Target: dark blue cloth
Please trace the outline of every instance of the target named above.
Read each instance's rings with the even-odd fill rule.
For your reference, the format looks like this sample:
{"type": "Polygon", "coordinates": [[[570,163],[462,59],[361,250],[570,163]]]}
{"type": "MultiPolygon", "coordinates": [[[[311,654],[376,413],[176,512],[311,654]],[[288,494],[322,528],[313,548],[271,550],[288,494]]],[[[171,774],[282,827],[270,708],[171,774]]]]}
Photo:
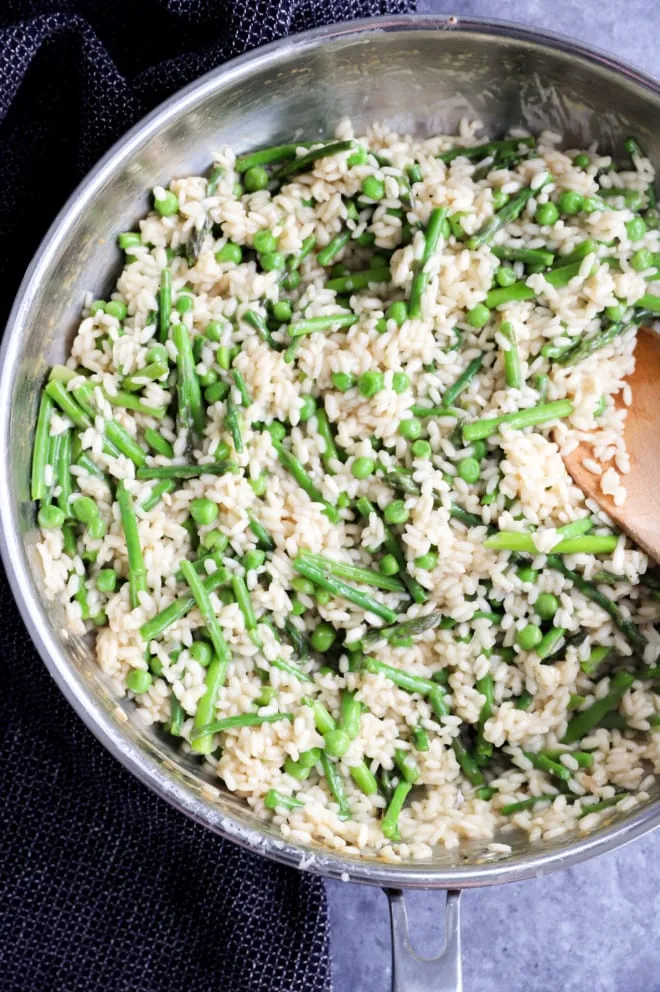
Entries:
{"type": "MultiPolygon", "coordinates": [[[[65,703],[40,662],[21,623],[4,577],[0,577],[3,648],[0,672],[0,987],[3,992],[254,992],[324,992],[331,989],[328,918],[322,882],[252,856],[189,821],[156,798],[110,758],[65,703]]],[[[414,7],[414,0],[3,0],[0,12],[0,327],[27,264],[52,219],[72,189],[110,144],[162,99],[222,61],[277,38],[326,23],[379,13],[402,13],[414,7]]]]}

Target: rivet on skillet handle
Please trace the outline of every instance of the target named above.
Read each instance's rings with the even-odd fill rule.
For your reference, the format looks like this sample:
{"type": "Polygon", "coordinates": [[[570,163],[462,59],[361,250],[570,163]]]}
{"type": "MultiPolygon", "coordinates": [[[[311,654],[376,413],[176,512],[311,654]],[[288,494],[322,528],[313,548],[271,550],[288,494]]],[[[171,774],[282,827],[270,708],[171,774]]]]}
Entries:
{"type": "Polygon", "coordinates": [[[435,958],[425,959],[418,956],[411,945],[403,890],[387,888],[383,889],[389,900],[392,942],[392,992],[463,992],[460,946],[460,890],[448,890],[445,913],[445,942],[442,952],[435,958]]]}

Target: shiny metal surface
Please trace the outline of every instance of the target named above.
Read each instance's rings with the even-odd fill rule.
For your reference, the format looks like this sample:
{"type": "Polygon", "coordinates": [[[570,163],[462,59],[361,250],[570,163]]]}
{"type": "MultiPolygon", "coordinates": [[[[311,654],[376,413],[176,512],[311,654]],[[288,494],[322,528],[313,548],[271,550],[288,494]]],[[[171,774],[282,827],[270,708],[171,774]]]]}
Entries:
{"type": "Polygon", "coordinates": [[[460,904],[461,890],[447,890],[445,912],[445,940],[441,951],[434,959],[419,956],[411,943],[403,890],[385,889],[389,904],[392,941],[392,992],[459,992],[463,992],[460,927],[460,904]]]}
{"type": "Polygon", "coordinates": [[[171,177],[206,170],[214,149],[229,143],[242,150],[280,141],[329,135],[340,118],[350,114],[359,128],[376,119],[416,134],[454,128],[462,115],[476,116],[494,133],[516,124],[564,131],[572,144],[595,140],[615,148],[631,132],[637,134],[653,158],[660,159],[660,90],[657,83],[609,59],[562,40],[534,34],[508,25],[447,17],[411,16],[349,23],[288,39],[252,53],[197,81],[154,112],[112,149],[78,189],[55,222],[25,277],[4,336],[0,375],[0,509],[3,560],[26,625],[49,670],[77,712],[111,753],[155,792],[194,819],[234,841],[281,862],[331,876],[399,888],[404,886],[462,888],[524,878],[565,866],[631,841],[660,823],[660,804],[654,800],[585,838],[574,836],[532,847],[522,836],[506,835],[513,848],[511,856],[490,853],[485,843],[468,843],[453,851],[438,850],[430,862],[390,864],[287,843],[232,794],[216,790],[194,763],[175,753],[156,731],[139,726],[129,705],[118,705],[93,660],[88,643],[64,636],[58,611],[43,601],[28,483],[30,448],[39,388],[47,366],[64,357],[86,290],[103,296],[121,262],[115,247],[115,232],[130,228],[147,208],[147,190],[171,177]]]}

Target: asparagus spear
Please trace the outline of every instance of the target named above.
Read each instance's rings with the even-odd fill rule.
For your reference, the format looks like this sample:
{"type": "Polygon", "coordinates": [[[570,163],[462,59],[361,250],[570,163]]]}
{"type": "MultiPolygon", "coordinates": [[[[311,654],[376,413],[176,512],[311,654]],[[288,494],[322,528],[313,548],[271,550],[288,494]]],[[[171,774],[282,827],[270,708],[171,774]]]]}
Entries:
{"type": "Polygon", "coordinates": [[[275,714],[263,715],[256,713],[245,713],[216,720],[194,729],[191,735],[191,740],[238,728],[258,726],[269,723],[275,723],[285,720],[292,721],[293,713],[284,712],[275,714]]]}
{"type": "Polygon", "coordinates": [[[510,321],[504,321],[500,328],[500,335],[506,340],[508,347],[503,351],[505,370],[505,377],[507,385],[512,388],[520,388],[522,384],[522,379],[519,353],[513,326],[510,321]]]}
{"type": "Polygon", "coordinates": [[[131,494],[126,488],[125,482],[123,480],[118,483],[116,493],[127,550],[129,578],[130,600],[131,609],[135,609],[140,603],[140,593],[147,592],[147,576],[138,531],[138,525],[131,494]]]}
{"type": "Polygon", "coordinates": [[[579,711],[569,722],[562,743],[569,744],[579,740],[590,732],[606,714],[613,710],[617,709],[622,698],[632,685],[635,680],[635,675],[622,669],[614,675],[610,683],[609,692],[590,706],[587,710],[579,711]]]}
{"type": "MultiPolygon", "coordinates": [[[[358,322],[358,316],[352,313],[345,312],[331,315],[307,318],[290,325],[289,332],[290,336],[294,339],[312,333],[324,331],[332,331],[340,327],[349,327],[358,322]]],[[[327,287],[331,288],[330,282],[327,287]]],[[[350,277],[341,277],[347,279],[350,277]]]]}
{"type": "Polygon", "coordinates": [[[339,807],[338,814],[338,818],[342,820],[350,819],[351,813],[341,776],[336,766],[330,759],[325,752],[321,752],[320,760],[323,772],[327,780],[332,795],[339,807]]]}
{"type": "Polygon", "coordinates": [[[627,792],[618,792],[612,797],[592,803],[585,804],[578,815],[578,820],[592,813],[600,812],[617,804],[630,794],[627,792]]]}
{"type": "Polygon", "coordinates": [[[36,501],[44,499],[46,492],[45,471],[48,460],[50,429],[50,420],[55,407],[54,402],[46,389],[41,396],[38,417],[33,446],[31,477],[31,498],[36,501]]]}
{"type": "Polygon", "coordinates": [[[474,756],[459,737],[454,737],[452,744],[453,750],[461,769],[463,773],[471,784],[477,787],[484,785],[485,781],[484,776],[477,763],[474,756]]]}
{"type": "MultiPolygon", "coordinates": [[[[388,553],[396,559],[401,577],[414,602],[420,604],[427,601],[427,594],[423,587],[408,573],[406,559],[397,539],[388,526],[383,523],[384,546],[388,553]]],[[[360,497],[356,503],[356,508],[363,518],[368,520],[371,513],[377,513],[376,509],[366,497],[360,497]]]]}
{"type": "Polygon", "coordinates": [[[325,447],[321,456],[325,469],[328,474],[335,474],[330,465],[331,461],[342,460],[337,447],[327,415],[323,407],[319,407],[316,411],[317,432],[324,442],[325,447]]]}
{"type": "Polygon", "coordinates": [[[287,449],[271,434],[272,442],[281,464],[287,469],[304,492],[306,492],[312,502],[321,503],[324,507],[324,512],[333,523],[338,523],[340,518],[336,507],[324,500],[321,492],[316,486],[304,467],[297,457],[287,449]]]}
{"type": "Polygon", "coordinates": [[[511,247],[498,245],[490,248],[492,252],[499,260],[518,261],[530,265],[538,265],[544,267],[548,267],[553,264],[555,257],[553,253],[544,249],[530,249],[522,247],[511,247]]]}
{"type": "Polygon", "coordinates": [[[352,149],[354,144],[352,140],[332,142],[311,150],[303,155],[292,159],[274,173],[273,177],[276,181],[280,182],[292,175],[306,171],[313,166],[315,162],[321,158],[331,156],[352,149]]]}
{"type": "Polygon", "coordinates": [[[281,351],[285,347],[274,339],[270,330],[264,318],[254,310],[248,310],[242,316],[243,321],[256,330],[260,337],[264,341],[275,351],[281,351]]]}
{"type": "Polygon", "coordinates": [[[524,189],[510,199],[487,221],[477,233],[468,239],[467,245],[470,250],[474,250],[490,242],[498,231],[516,219],[522,212],[529,200],[551,181],[551,177],[547,175],[542,183],[534,189],[530,187],[524,189]]]}
{"type": "Polygon", "coordinates": [[[465,424],[462,429],[463,440],[468,443],[487,438],[496,432],[501,424],[506,424],[516,429],[523,429],[527,427],[542,424],[571,415],[574,408],[573,403],[567,399],[562,399],[519,411],[465,424]]]}
{"type": "Polygon", "coordinates": [[[408,311],[410,318],[421,318],[422,299],[428,279],[427,265],[435,253],[443,230],[443,225],[447,212],[446,208],[435,207],[431,212],[425,233],[425,241],[423,253],[412,281],[408,311]]]}
{"type": "Polygon", "coordinates": [[[472,360],[464,371],[456,380],[445,392],[442,399],[442,406],[446,408],[452,406],[460,394],[476,376],[482,367],[485,355],[483,352],[472,360]]]}
{"type": "MultiPolygon", "coordinates": [[[[195,605],[196,601],[194,595],[187,595],[177,599],[140,627],[140,635],[144,641],[149,642],[159,637],[169,627],[188,613],[195,605]]],[[[228,576],[226,569],[218,569],[203,580],[203,585],[207,593],[211,593],[221,586],[227,584],[228,576]]]]}
{"type": "MultiPolygon", "coordinates": [[[[225,681],[228,663],[228,656],[216,657],[211,660],[206,672],[205,683],[205,692],[198,704],[194,720],[194,730],[197,731],[211,723],[214,718],[218,694],[225,681]]],[[[211,754],[215,747],[213,733],[208,733],[204,735],[194,735],[191,740],[191,749],[199,754],[211,754]]]]}
{"type": "Polygon", "coordinates": [[[294,797],[283,794],[274,789],[270,789],[266,794],[264,801],[266,808],[276,811],[279,809],[292,810],[299,808],[303,808],[304,804],[299,800],[294,797]]]}
{"type": "Polygon", "coordinates": [[[416,692],[426,697],[437,688],[437,684],[430,679],[395,668],[375,658],[367,657],[364,661],[364,668],[373,674],[382,674],[396,685],[405,690],[412,693],[416,692]]]}
{"type": "Polygon", "coordinates": [[[194,465],[189,464],[179,465],[155,466],[143,466],[137,470],[136,477],[141,480],[167,480],[196,478],[205,475],[223,475],[232,470],[233,463],[226,461],[194,465]]]}
{"type": "Polygon", "coordinates": [[[523,754],[532,764],[536,768],[565,782],[571,778],[571,771],[559,762],[551,758],[546,754],[542,752],[531,752],[523,749],[523,754]]]}
{"type": "Polygon", "coordinates": [[[317,260],[320,265],[325,266],[332,265],[337,255],[346,245],[351,237],[351,231],[345,228],[332,238],[330,242],[317,254],[317,260]]]}
{"type": "Polygon", "coordinates": [[[302,556],[298,556],[293,563],[296,570],[321,588],[325,589],[334,595],[348,600],[367,612],[371,612],[387,622],[391,623],[396,619],[397,613],[389,607],[374,599],[369,595],[351,586],[320,568],[302,556]]]}
{"type": "Polygon", "coordinates": [[[420,778],[420,771],[413,755],[409,752],[399,748],[395,749],[394,756],[395,762],[405,781],[414,784],[420,778]]]}
{"type": "Polygon", "coordinates": [[[483,732],[486,721],[492,716],[494,701],[494,684],[492,675],[488,674],[476,682],[477,691],[485,698],[479,715],[478,732],[475,744],[475,760],[478,765],[483,765],[490,759],[493,749],[492,744],[485,739],[483,732]]]}
{"type": "Polygon", "coordinates": [[[205,583],[197,574],[191,562],[185,559],[180,563],[180,570],[190,589],[192,595],[208,630],[209,636],[218,660],[226,665],[230,658],[230,652],[225,640],[223,633],[212,606],[205,583]]]}
{"type": "Polygon", "coordinates": [[[254,611],[249,593],[244,578],[238,574],[234,573],[231,578],[231,585],[237,603],[243,615],[246,629],[253,643],[258,647],[262,647],[263,643],[257,631],[257,620],[254,611]]]}
{"type": "Polygon", "coordinates": [[[200,435],[204,426],[204,414],[199,380],[195,368],[195,363],[189,335],[186,327],[182,324],[177,324],[172,327],[171,336],[177,350],[177,394],[178,402],[177,419],[181,428],[194,431],[200,435]]]}
{"type": "MultiPolygon", "coordinates": [[[[618,539],[616,535],[588,535],[561,540],[553,546],[552,553],[556,555],[563,554],[608,554],[614,551],[617,545],[618,539]]],[[[512,551],[535,554],[539,553],[534,542],[532,533],[500,531],[488,537],[484,542],[484,547],[499,551],[512,551]]]]}
{"type": "Polygon", "coordinates": [[[399,579],[393,576],[387,576],[377,571],[343,562],[339,562],[322,555],[306,551],[302,551],[300,557],[335,576],[362,584],[374,586],[388,591],[399,592],[405,592],[405,587],[399,579]]]}
{"type": "Polygon", "coordinates": [[[517,154],[521,148],[535,148],[536,138],[530,137],[507,139],[489,142],[481,145],[468,147],[456,147],[437,156],[442,162],[449,163],[458,157],[464,157],[473,161],[488,157],[496,157],[510,153],[517,154]]]}
{"type": "Polygon", "coordinates": [[[236,172],[243,173],[256,166],[264,166],[295,159],[298,147],[306,147],[305,143],[292,143],[267,148],[256,151],[237,157],[235,164],[236,172]]]}
{"type": "Polygon", "coordinates": [[[161,272],[159,295],[158,326],[159,330],[159,339],[163,344],[167,341],[169,333],[171,319],[172,301],[172,276],[171,272],[168,268],[164,268],[161,272]]]}
{"type": "Polygon", "coordinates": [[[423,616],[401,622],[389,627],[367,632],[362,639],[362,643],[366,648],[384,639],[388,643],[398,640],[418,636],[427,631],[448,624],[448,619],[440,612],[434,612],[423,616]]]}
{"type": "Polygon", "coordinates": [[[412,788],[412,784],[404,780],[398,784],[394,792],[382,821],[381,827],[384,835],[387,839],[395,842],[400,840],[400,835],[398,825],[398,820],[405,801],[409,793],[412,788]]]}
{"type": "Polygon", "coordinates": [[[539,803],[551,803],[557,798],[557,794],[545,794],[543,795],[529,797],[528,799],[505,805],[498,811],[503,815],[508,816],[520,812],[535,808],[539,803]]]}

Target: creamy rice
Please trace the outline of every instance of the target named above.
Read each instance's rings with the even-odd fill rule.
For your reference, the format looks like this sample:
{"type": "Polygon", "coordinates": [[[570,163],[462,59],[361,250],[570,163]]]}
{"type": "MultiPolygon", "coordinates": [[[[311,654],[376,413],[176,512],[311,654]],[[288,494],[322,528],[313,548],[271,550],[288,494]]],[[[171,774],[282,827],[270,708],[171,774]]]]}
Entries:
{"type": "MultiPolygon", "coordinates": [[[[593,515],[592,535],[612,535],[612,525],[574,486],[560,457],[585,439],[593,446],[587,465],[618,504],[625,499],[625,407],[613,402],[634,366],[635,326],[576,364],[559,364],[545,345],[561,349],[597,334],[605,307],[629,307],[655,286],[631,261],[640,248],[660,252],[659,233],[651,227],[631,242],[633,211],[622,196],[541,227],[535,219],[538,208],[569,190],[597,198],[606,187],[645,193],[654,173],[647,159],[610,172],[610,159],[591,147],[586,168],[550,133],[512,167],[457,157],[447,164],[437,156],[453,147],[478,145],[479,122],[465,123],[457,136],[413,139],[376,124],[360,141],[364,162],[348,165],[355,148],[322,158],[278,186],[245,194],[232,149],[220,150],[214,163],[221,175],[210,194],[206,177],[185,177],[170,183],[179,208],[171,217],[154,210],[140,224],[140,243],[130,248],[112,300],[120,304],[120,318],[88,301],[71,350],[69,392],[91,380],[95,417],[80,434],[81,448],[113,486],[74,462],[74,495],[91,496],[106,527],[99,537],[78,526],[75,551],[67,553],[62,529],[45,527],[39,547],[48,597],[65,600],[70,630],[82,634],[96,619],[98,663],[121,695],[130,691],[140,720],[169,725],[174,700],[184,719],[172,745],[189,748],[209,674],[192,649],[206,626],[197,607],[146,643],[140,628],[187,590],[178,572],[181,560],[203,554],[205,535],[218,529],[228,540],[223,568],[244,577],[258,622],[256,637],[234,597],[217,588],[209,597],[231,655],[224,684],[213,699],[211,720],[252,712],[264,717],[286,712],[291,718],[218,732],[204,758],[228,788],[277,824],[285,838],[390,859],[429,857],[434,846],[454,847],[467,838],[487,840],[517,827],[535,841],[572,829],[591,830],[613,811],[644,800],[660,759],[654,720],[660,701],[644,670],[658,659],[658,605],[646,555],[622,537],[608,553],[565,555],[565,566],[590,580],[604,569],[615,578],[596,587],[634,623],[646,647],[636,650],[611,616],[547,560],[560,527],[593,515]],[[396,498],[403,501],[405,521],[392,525],[410,577],[425,591],[424,602],[411,602],[404,592],[352,584],[407,621],[439,612],[448,620],[400,645],[373,638],[367,656],[440,686],[447,712],[440,715],[430,696],[407,691],[350,652],[383,620],[340,596],[309,595],[293,564],[302,551],[376,571],[387,550],[383,514],[396,498]],[[139,376],[157,336],[161,272],[167,267],[172,276],[172,321],[196,341],[197,375],[231,384],[227,395],[207,403],[202,434],[193,436],[174,415],[177,379],[173,372],[135,392],[146,406],[167,408],[157,419],[112,403],[128,376],[139,376]],[[182,480],[148,512],[141,508],[157,483],[139,478],[132,458],[104,449],[104,430],[112,418],[146,450],[144,430],[152,427],[173,447],[175,464],[217,463],[218,445],[228,448],[236,471],[182,480]],[[427,264],[421,316],[399,323],[384,316],[391,301],[409,300],[433,208],[460,215],[466,238],[483,229],[503,197],[533,189],[522,213],[474,251],[446,229],[427,264]],[[332,767],[342,783],[351,815],[344,819],[319,760],[305,778],[286,772],[306,751],[327,746],[307,699],[316,699],[341,723],[341,702],[348,692],[362,704],[358,732],[332,767]],[[486,441],[476,482],[463,481],[461,463],[479,453],[461,436],[461,425],[566,398],[573,404],[568,416],[521,430],[504,423],[486,441]],[[567,285],[556,287],[515,259],[500,262],[491,247],[545,249],[558,259],[590,238],[595,244],[567,285]],[[597,726],[575,743],[562,744],[570,719],[609,692],[616,670],[628,667],[637,674],[617,706],[621,728],[597,726]],[[351,237],[333,261],[362,272],[378,252],[392,279],[336,294],[315,254],[345,229],[351,237]],[[400,429],[414,403],[439,407],[447,390],[479,355],[482,366],[454,403],[459,412],[422,418],[422,434],[432,454],[416,456],[400,429]],[[126,538],[113,487],[121,479],[136,509],[147,584],[131,609],[126,538]],[[283,289],[281,269],[266,272],[253,250],[256,234],[275,232],[278,252],[292,259],[314,235],[316,248],[301,263],[299,287],[283,289]],[[292,303],[292,322],[350,311],[358,317],[353,326],[306,334],[288,361],[288,321],[272,321],[272,306],[285,298],[292,303]],[[466,315],[485,301],[504,265],[538,295],[493,308],[484,327],[473,327],[466,315]],[[533,582],[506,552],[484,546],[490,530],[534,532],[533,582]],[[403,753],[413,757],[419,774],[398,818],[399,837],[383,835],[383,814],[399,780],[403,753]],[[303,466],[325,502],[312,501],[280,459],[267,428],[276,420],[286,425],[286,446],[303,466]],[[565,630],[564,648],[551,663],[519,645],[520,632],[529,625],[565,630]],[[301,658],[284,625],[309,639],[322,622],[338,632],[330,652],[301,658]],[[470,752],[477,740],[492,754],[472,783],[458,765],[458,734],[470,752]],[[506,383],[504,322],[510,322],[522,369],[519,388],[506,383]],[[210,524],[189,528],[191,503],[209,499],[219,512],[210,524]],[[240,372],[251,401],[245,406],[216,349],[234,349],[232,369],[240,372]],[[265,528],[274,546],[244,571],[244,557],[260,548],[251,515],[265,528]],[[324,407],[340,457],[328,459],[315,411],[324,407]],[[349,770],[365,766],[378,780],[379,790],[365,795],[349,770]],[[550,750],[567,775],[548,774],[528,758],[550,750]],[[385,473],[408,468],[415,493],[398,493],[385,473]],[[241,451],[237,451],[227,422],[228,400],[240,409],[241,451]],[[554,618],[542,622],[534,607],[543,594],[557,598],[554,618]],[[244,317],[249,310],[271,324],[273,348],[244,317]],[[370,175],[381,181],[383,198],[370,202],[359,191],[370,175]],[[115,591],[98,591],[98,572],[113,568],[119,580],[115,591]],[[300,802],[292,809],[264,804],[270,789],[300,802]],[[360,376],[380,372],[380,390],[365,398],[360,376]],[[584,672],[593,650],[611,649],[598,671],[584,672]],[[370,459],[378,468],[366,478],[354,477],[356,459],[370,459]],[[241,264],[221,258],[228,241],[243,247],[241,264]],[[363,520],[354,508],[364,496],[379,510],[363,520]],[[184,250],[197,231],[201,249],[188,265],[184,250]],[[149,672],[136,694],[126,688],[134,671],[149,672]],[[418,163],[422,181],[401,184],[410,163],[418,163]],[[501,810],[539,795],[550,798],[514,812],[501,810]],[[485,718],[483,686],[491,681],[493,706],[485,718]],[[336,387],[338,373],[355,384],[345,392],[336,387]],[[416,748],[420,729],[428,736],[428,751],[416,748]],[[205,336],[210,321],[220,328],[217,341],[205,336]],[[454,506],[479,518],[456,519],[454,506]],[[570,752],[592,755],[585,767],[570,752]]],[[[60,410],[50,418],[50,435],[66,433],[71,423],[60,410]]],[[[173,459],[150,450],[146,467],[168,466],[173,459]]],[[[343,123],[338,138],[352,139],[351,124],[343,123]]],[[[178,352],[170,336],[166,344],[172,364],[178,352]]],[[[200,574],[212,574],[218,563],[209,559],[200,574]]],[[[48,464],[45,483],[59,487],[48,464]]],[[[169,191],[157,188],[156,205],[169,191]]]]}

